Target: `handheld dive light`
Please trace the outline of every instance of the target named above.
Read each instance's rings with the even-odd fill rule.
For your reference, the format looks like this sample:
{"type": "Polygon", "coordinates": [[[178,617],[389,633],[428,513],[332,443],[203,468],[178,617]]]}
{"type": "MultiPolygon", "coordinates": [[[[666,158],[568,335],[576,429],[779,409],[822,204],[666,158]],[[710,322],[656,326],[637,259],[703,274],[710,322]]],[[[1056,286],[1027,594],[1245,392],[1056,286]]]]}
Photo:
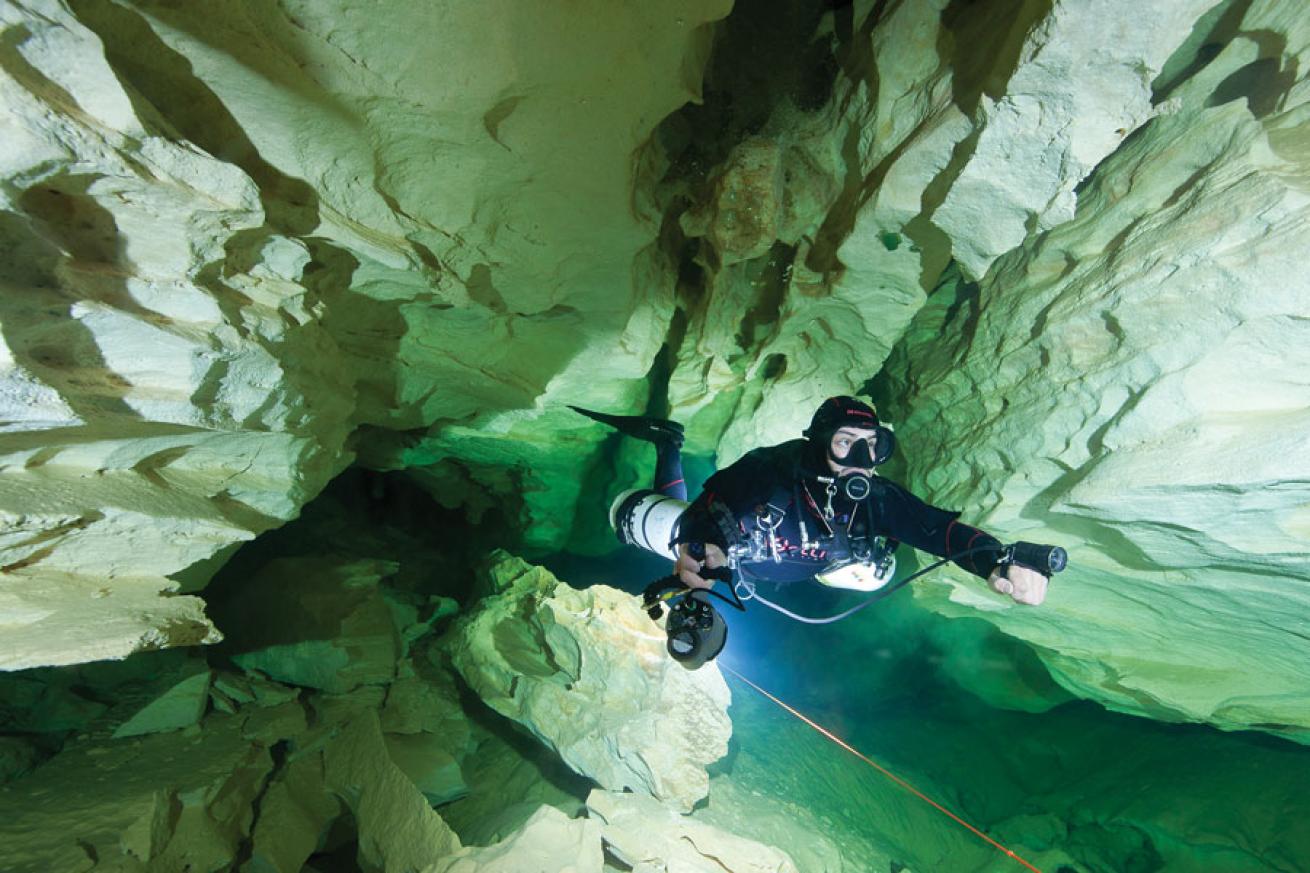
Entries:
{"type": "Polygon", "coordinates": [[[687,669],[696,669],[719,654],[726,644],[727,624],[721,615],[709,602],[709,597],[704,590],[693,590],[686,595],[671,609],[666,623],[667,649],[670,655],[687,669]]]}
{"type": "Polygon", "coordinates": [[[1062,547],[1019,541],[1005,548],[1002,553],[1001,563],[1011,563],[1034,570],[1048,577],[1063,570],[1067,565],[1067,553],[1062,547]]]}
{"type": "MultiPolygon", "coordinates": [[[[687,669],[695,670],[719,655],[726,644],[727,623],[710,602],[711,597],[717,597],[738,609],[745,610],[739,598],[734,603],[721,595],[706,589],[688,589],[676,574],[656,580],[643,592],[643,605],[652,620],[658,620],[669,601],[677,599],[670,607],[665,627],[668,653],[687,669]]],[[[704,577],[717,579],[731,583],[732,571],[726,567],[704,568],[701,572],[704,577]]]]}

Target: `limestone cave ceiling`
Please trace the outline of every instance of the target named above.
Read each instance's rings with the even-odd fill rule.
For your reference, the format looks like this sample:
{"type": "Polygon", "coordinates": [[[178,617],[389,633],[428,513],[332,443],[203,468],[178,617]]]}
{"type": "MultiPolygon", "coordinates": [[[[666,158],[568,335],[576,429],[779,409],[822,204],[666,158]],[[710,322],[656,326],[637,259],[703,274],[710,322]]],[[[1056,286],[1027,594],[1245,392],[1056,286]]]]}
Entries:
{"type": "Polygon", "coordinates": [[[1310,249],[1310,19],[1301,0],[1032,0],[818,3],[444,3],[25,0],[0,6],[0,199],[0,621],[4,669],[78,663],[218,640],[204,607],[204,584],[240,544],[287,522],[348,465],[405,472],[453,509],[503,508],[527,552],[608,550],[597,523],[610,496],[640,475],[645,455],[604,449],[605,433],[564,406],[667,412],[688,426],[690,450],[728,462],[749,448],[794,436],[824,395],[868,392],[898,431],[905,462],[893,472],[919,494],[1007,537],[1060,542],[1074,559],[1041,609],[1006,608],[971,581],[942,574],[915,589],[918,604],[948,616],[980,616],[1033,648],[1061,687],[1113,709],[1157,718],[1309,737],[1310,289],[1303,253],[1310,249]]]}

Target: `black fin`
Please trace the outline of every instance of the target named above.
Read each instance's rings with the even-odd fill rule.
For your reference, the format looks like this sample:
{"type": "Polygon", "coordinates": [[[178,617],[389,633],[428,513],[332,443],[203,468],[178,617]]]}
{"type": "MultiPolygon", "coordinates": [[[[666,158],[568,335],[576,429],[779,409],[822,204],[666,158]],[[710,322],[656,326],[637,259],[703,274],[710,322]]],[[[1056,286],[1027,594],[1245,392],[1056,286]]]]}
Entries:
{"type": "Polygon", "coordinates": [[[628,436],[656,443],[668,441],[681,445],[684,438],[684,428],[680,423],[670,420],[641,416],[624,416],[608,414],[570,405],[570,409],[611,427],[628,436]]]}

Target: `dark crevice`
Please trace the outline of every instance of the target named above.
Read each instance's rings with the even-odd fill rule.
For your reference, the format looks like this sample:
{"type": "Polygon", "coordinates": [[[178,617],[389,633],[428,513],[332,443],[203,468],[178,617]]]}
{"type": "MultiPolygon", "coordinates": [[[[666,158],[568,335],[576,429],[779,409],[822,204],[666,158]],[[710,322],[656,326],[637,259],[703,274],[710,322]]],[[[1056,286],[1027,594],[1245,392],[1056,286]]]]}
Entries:
{"type": "Polygon", "coordinates": [[[861,132],[859,125],[852,124],[848,128],[842,142],[842,157],[846,171],[841,193],[827,214],[816,234],[813,244],[805,260],[807,270],[829,277],[842,268],[836,252],[849,235],[858,217],[859,211],[879,185],[895,160],[903,151],[905,143],[895,149],[867,176],[862,174],[859,147],[861,132]]]}
{"type": "Polygon", "coordinates": [[[758,282],[761,290],[754,304],[741,320],[736,338],[737,345],[744,350],[751,350],[756,346],[760,329],[774,325],[778,322],[788,286],[787,278],[796,254],[796,247],[776,241],[760,268],[758,282]]]}
{"type": "Polygon", "coordinates": [[[943,30],[938,53],[952,66],[955,103],[966,116],[974,117],[983,94],[994,100],[1005,95],[1008,83],[1017,67],[1025,41],[1034,27],[1050,13],[1053,0],[953,0],[942,13],[943,30]]]}
{"type": "Polygon", "coordinates": [[[607,870],[612,868],[620,873],[629,873],[635,869],[619,856],[609,842],[603,840],[602,844],[604,864],[607,870]]]}
{"type": "Polygon", "coordinates": [[[25,24],[8,24],[6,30],[0,32],[0,67],[25,89],[40,99],[40,101],[75,117],[84,115],[82,108],[66,90],[29,63],[19,49],[33,36],[30,30],[25,24]]]}
{"type": "Polygon", "coordinates": [[[768,356],[761,367],[760,372],[761,378],[767,381],[774,381],[784,376],[787,370],[787,360],[785,355],[776,353],[768,356]]]}
{"type": "MultiPolygon", "coordinates": [[[[471,723],[507,746],[512,753],[536,770],[539,777],[553,788],[577,801],[579,811],[585,807],[586,798],[597,785],[593,780],[577,773],[526,728],[494,711],[473,691],[456,671],[450,670],[455,677],[460,707],[471,723]]],[[[442,805],[437,811],[467,846],[473,843],[467,838],[469,825],[481,824],[472,817],[485,808],[487,799],[482,794],[487,790],[497,790],[492,786],[483,786],[483,790],[474,790],[458,799],[442,805]]],[[[513,805],[515,798],[500,796],[501,807],[513,805]]]]}
{"type": "MultiPolygon", "coordinates": [[[[248,590],[262,569],[278,558],[333,556],[345,562],[404,554],[407,558],[387,584],[393,590],[448,597],[465,604],[471,600],[472,580],[464,568],[475,566],[485,553],[496,547],[517,551],[522,524],[510,516],[513,502],[479,494],[490,503],[467,507],[453,477],[440,502],[408,472],[381,473],[353,467],[336,477],[319,496],[305,505],[298,518],[243,545],[213,578],[203,592],[211,618],[220,629],[229,631],[229,640],[207,650],[220,659],[262,641],[297,642],[280,636],[286,632],[274,621],[256,632],[255,617],[246,613],[243,604],[257,595],[248,590]],[[476,521],[469,517],[476,510],[476,521]]],[[[331,628],[323,627],[321,638],[330,638],[331,628]]],[[[470,483],[471,495],[479,487],[470,483]]]]}
{"type": "Polygon", "coordinates": [[[319,873],[373,873],[372,869],[366,871],[359,862],[360,848],[358,843],[359,825],[353,814],[343,806],[343,812],[331,824],[317,852],[306,861],[306,869],[311,869],[319,873]]]}
{"type": "Polygon", "coordinates": [[[272,763],[251,803],[250,825],[234,854],[232,869],[240,869],[249,863],[254,853],[254,842],[255,826],[259,823],[263,810],[263,805],[270,789],[284,772],[292,751],[292,743],[285,739],[277,742],[267,749],[272,763]]]}
{"type": "Polygon", "coordinates": [[[1273,113],[1296,82],[1298,77],[1297,63],[1293,58],[1281,67],[1281,51],[1278,57],[1262,57],[1236,70],[1218,84],[1206,103],[1207,107],[1219,106],[1234,100],[1245,99],[1254,118],[1261,119],[1273,113]]]}
{"type": "Polygon", "coordinates": [[[489,265],[480,263],[473,266],[465,283],[470,299],[485,307],[496,314],[504,314],[508,311],[504,298],[492,282],[490,269],[489,265]]]}
{"type": "Polygon", "coordinates": [[[47,179],[23,192],[16,200],[25,214],[5,213],[0,219],[0,254],[13,254],[0,268],[0,279],[13,281],[19,291],[0,298],[0,330],[17,361],[55,389],[81,420],[140,419],[140,415],[125,402],[133,385],[107,365],[95,334],[82,320],[90,313],[82,301],[90,298],[152,325],[166,325],[170,320],[137,304],[126,284],[131,268],[126,260],[125,245],[113,216],[88,191],[100,177],[68,174],[47,179]],[[69,288],[61,269],[76,277],[76,288],[69,288]]]}
{"type": "MultiPolygon", "coordinates": [[[[877,93],[880,78],[871,44],[872,32],[881,23],[891,6],[891,0],[876,0],[874,6],[856,26],[851,8],[837,10],[834,15],[834,25],[838,41],[838,47],[835,55],[842,71],[851,84],[863,83],[871,94],[877,93]]],[[[845,115],[851,102],[859,92],[859,87],[847,87],[842,99],[841,114],[845,115]]]]}
{"type": "MultiPolygon", "coordinates": [[[[738,144],[765,131],[781,105],[808,112],[821,109],[828,104],[843,67],[831,35],[816,35],[830,5],[822,2],[793,3],[788,0],[743,0],[717,28],[711,58],[704,75],[703,103],[687,105],[666,119],[654,134],[669,157],[669,166],[659,186],[664,214],[676,217],[695,204],[710,203],[717,174],[738,144]]],[[[710,269],[718,269],[710,246],[698,246],[698,261],[710,269]]]]}
{"type": "Polygon", "coordinates": [[[680,112],[694,132],[699,159],[708,166],[719,165],[738,142],[762,131],[779,103],[785,100],[798,107],[822,107],[828,101],[837,72],[826,37],[816,41],[813,35],[827,10],[824,3],[786,0],[745,0],[736,4],[731,15],[720,24],[705,77],[703,105],[689,105],[680,112]]]}
{"type": "Polygon", "coordinates": [[[1166,62],[1152,84],[1152,105],[1158,105],[1169,99],[1181,85],[1192,78],[1214,60],[1239,32],[1241,23],[1254,0],[1222,0],[1197,21],[1189,36],[1166,62]]]}

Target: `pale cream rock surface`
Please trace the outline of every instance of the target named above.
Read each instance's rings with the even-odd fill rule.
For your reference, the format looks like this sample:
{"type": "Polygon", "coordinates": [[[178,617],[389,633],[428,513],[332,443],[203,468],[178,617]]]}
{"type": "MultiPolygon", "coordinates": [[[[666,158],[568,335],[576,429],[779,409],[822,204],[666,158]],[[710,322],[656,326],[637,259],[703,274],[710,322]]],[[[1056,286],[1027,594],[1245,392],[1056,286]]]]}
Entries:
{"type": "Polygon", "coordinates": [[[48,665],[63,665],[123,657],[133,652],[217,642],[221,637],[206,615],[201,598],[169,596],[176,585],[164,577],[118,577],[111,588],[101,576],[16,571],[0,577],[0,631],[6,644],[0,651],[0,668],[11,670],[48,665]]]}
{"type": "Polygon", "coordinates": [[[588,818],[571,819],[554,807],[543,804],[520,830],[492,846],[465,849],[455,856],[423,869],[423,873],[567,873],[601,873],[606,869],[601,839],[601,824],[588,818]]]}
{"type": "Polygon", "coordinates": [[[4,846],[4,868],[12,873],[87,872],[102,864],[121,871],[185,869],[213,871],[224,870],[249,832],[253,817],[251,806],[274,764],[267,751],[242,739],[240,718],[211,719],[203,732],[171,732],[123,740],[102,740],[74,743],[34,772],[0,789],[0,829],[4,846]]]}
{"type": "Polygon", "coordinates": [[[1028,36],[1002,96],[994,100],[983,94],[978,109],[976,143],[941,206],[933,213],[932,222],[951,238],[953,256],[971,278],[982,278],[1000,255],[1021,243],[1030,233],[1048,230],[1075,217],[1075,186],[1152,114],[1152,81],[1188,35],[1198,18],[1216,4],[1211,0],[1181,0],[1143,5],[1135,0],[1057,0],[1028,36]]]}
{"type": "Polygon", "coordinates": [[[1037,610],[1008,605],[971,582],[930,581],[917,591],[925,605],[950,615],[980,615],[1034,646],[1058,683],[1117,710],[1169,720],[1202,721],[1232,729],[1256,727],[1305,740],[1310,716],[1304,684],[1310,665],[1304,644],[1310,600],[1305,567],[1310,444],[1308,365],[1310,297],[1302,255],[1310,246],[1310,195],[1305,148],[1310,89],[1282,70],[1305,69],[1310,53],[1310,27],[1299,4],[1255,2],[1239,18],[1242,34],[1166,94],[1170,108],[1103,164],[1079,200],[1077,216],[998,261],[976,292],[948,285],[922,311],[893,370],[910,486],[939,505],[970,508],[970,517],[1002,536],[1056,542],[1070,550],[1071,570],[1055,578],[1046,604],[1037,610]],[[1255,34],[1286,33],[1286,44],[1275,57],[1255,34]]]}
{"type": "Polygon", "coordinates": [[[496,591],[475,605],[445,638],[443,645],[466,682],[497,712],[522,724],[557,753],[572,768],[612,790],[626,789],[649,794],[686,811],[707,794],[708,780],[705,768],[725,754],[732,727],[725,712],[730,700],[726,684],[714,665],[690,672],[667,656],[663,631],[642,611],[638,598],[601,585],[578,592],[546,572],[504,552],[494,555],[487,573],[496,591]]]}
{"type": "Polygon", "coordinates": [[[522,12],[518,5],[308,4],[202,7],[154,2],[72,4],[39,0],[0,7],[6,62],[0,66],[0,623],[3,668],[72,663],[218,639],[195,594],[235,546],[290,518],[359,452],[376,468],[421,467],[436,493],[480,509],[521,503],[528,545],[553,549],[570,538],[603,430],[560,408],[565,401],[635,412],[651,399],[645,377],[666,341],[673,366],[667,398],[698,448],[726,463],[753,446],[795,436],[823,395],[860,390],[897,345],[882,410],[901,428],[910,486],[1006,536],[1059,540],[1075,557],[1040,611],[1009,607],[969,583],[923,586],[924,603],[951,614],[984,615],[1036,648],[1064,688],[1129,712],[1305,735],[1305,545],[1305,324],[1307,20],[1298,1],[1020,4],[1016,20],[989,19],[982,4],[854,4],[854,31],[827,17],[816,32],[842,59],[826,104],[801,109],[780,98],[768,122],[725,147],[696,202],[688,179],[668,178],[672,145],[652,133],[677,107],[700,98],[712,31],[729,4],[593,4],[522,12]],[[699,239],[698,279],[677,279],[677,233],[699,239]]]}
{"type": "Polygon", "coordinates": [[[631,793],[608,792],[597,789],[587,799],[588,814],[599,822],[602,837],[614,855],[632,868],[657,873],[798,873],[799,869],[784,851],[727,832],[680,814],[649,797],[631,793]]]}
{"type": "MultiPolygon", "coordinates": [[[[925,2],[882,8],[881,25],[843,49],[853,69],[876,69],[875,85],[863,76],[838,75],[827,104],[814,111],[802,111],[781,100],[761,135],[736,148],[715,180],[715,208],[697,207],[683,219],[683,229],[714,249],[696,259],[707,273],[702,303],[689,306],[689,322],[670,381],[669,400],[676,417],[687,422],[690,447],[714,449],[723,464],[755,447],[796,437],[826,395],[857,392],[891,351],[949,258],[949,242],[923,218],[938,204],[924,190],[948,172],[954,150],[975,128],[953,101],[954,73],[936,47],[949,39],[940,18],[946,3],[925,2]],[[748,156],[761,154],[770,144],[778,156],[760,165],[768,172],[742,173],[748,156]],[[744,222],[741,213],[773,196],[782,207],[760,211],[744,222]],[[729,240],[729,254],[718,251],[729,240]]],[[[666,196],[683,193],[674,186],[666,196]]]]}
{"type": "MultiPolygon", "coordinates": [[[[328,352],[336,346],[315,330],[303,331],[276,306],[248,303],[219,277],[228,246],[264,224],[258,189],[241,169],[159,130],[155,118],[143,118],[105,59],[104,46],[60,3],[6,5],[0,19],[12,59],[0,74],[0,122],[5,134],[0,323],[0,569],[0,616],[8,668],[122,657],[142,649],[217,640],[194,598],[171,598],[179,585],[170,577],[286,520],[349,459],[342,446],[350,400],[328,352]],[[282,355],[297,358],[302,371],[288,374],[277,361],[282,355]]],[[[251,263],[227,271],[239,285],[251,263]]],[[[300,280],[297,272],[277,279],[285,286],[300,280]]]]}
{"type": "MultiPolygon", "coordinates": [[[[3,581],[3,626],[16,634],[9,667],[120,657],[146,647],[215,641],[196,601],[172,598],[179,578],[198,588],[234,545],[285,521],[354,457],[346,437],[365,424],[422,431],[435,423],[515,416],[518,436],[500,442],[523,470],[556,447],[524,424],[583,394],[634,402],[672,312],[672,296],[631,269],[658,230],[658,220],[631,210],[632,153],[662,118],[697,94],[712,21],[728,13],[728,3],[545,9],[528,12],[516,5],[416,9],[407,3],[195,9],[153,2],[73,5],[40,0],[0,12],[12,60],[0,75],[5,222],[0,231],[0,478],[0,570],[27,576],[3,581]],[[124,579],[152,579],[154,588],[95,604],[104,632],[79,633],[83,594],[63,574],[84,575],[113,593],[124,579]],[[121,440],[155,447],[120,465],[121,440]]],[[[407,442],[365,441],[380,466],[414,462],[401,454],[407,442]]],[[[540,541],[560,541],[551,505],[532,504],[540,541]]],[[[447,459],[440,438],[419,459],[447,459]]]]}
{"type": "MultiPolygon", "coordinates": [[[[633,267],[658,230],[656,216],[633,214],[633,153],[666,114],[699,95],[699,73],[711,35],[704,25],[728,13],[729,3],[595,4],[525,10],[517,4],[415,6],[347,2],[329,9],[313,3],[213,15],[146,2],[139,6],[170,50],[180,53],[223,103],[262,159],[314,191],[319,206],[315,233],[359,262],[350,280],[359,315],[332,321],[358,377],[357,422],[414,431],[397,441],[375,433],[365,442],[371,464],[390,467],[479,459],[451,449],[443,434],[422,439],[431,424],[474,424],[497,435],[496,467],[506,459],[532,483],[547,480],[535,470],[552,465],[554,444],[538,435],[569,426],[561,402],[608,396],[639,402],[644,374],[663,339],[672,304],[669,293],[633,267]]],[[[559,542],[557,514],[527,487],[533,542],[559,542]]]]}

